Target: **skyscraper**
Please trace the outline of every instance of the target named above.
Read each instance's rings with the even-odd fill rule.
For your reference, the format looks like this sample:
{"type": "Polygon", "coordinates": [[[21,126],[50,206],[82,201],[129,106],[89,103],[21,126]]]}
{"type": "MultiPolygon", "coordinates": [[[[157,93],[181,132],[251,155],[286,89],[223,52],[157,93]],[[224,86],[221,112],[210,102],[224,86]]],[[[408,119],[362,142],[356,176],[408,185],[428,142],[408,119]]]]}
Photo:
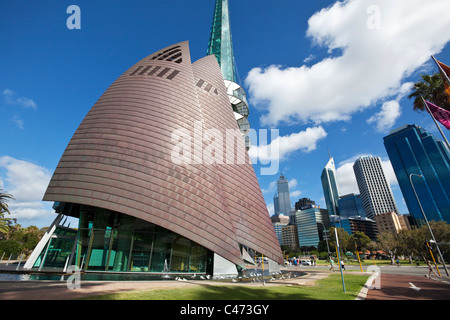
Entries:
{"type": "Polygon", "coordinates": [[[405,125],[390,132],[388,136],[384,137],[384,144],[392,165],[405,201],[411,215],[412,214],[419,225],[425,223],[421,209],[414,193],[413,185],[417,193],[419,200],[428,219],[438,221],[443,220],[450,224],[450,154],[446,145],[424,129],[416,125],[405,125]]]}
{"type": "Polygon", "coordinates": [[[339,215],[338,202],[339,198],[339,194],[336,177],[336,172],[334,160],[331,156],[327,163],[322,172],[321,178],[325,201],[328,211],[329,215],[339,215]]]}
{"type": "Polygon", "coordinates": [[[373,219],[376,215],[394,211],[397,215],[399,213],[389,184],[386,179],[380,157],[364,156],[356,160],[353,166],[354,171],[367,219],[368,218],[373,219]]]}
{"type": "Polygon", "coordinates": [[[250,141],[247,135],[250,129],[250,125],[247,119],[249,114],[249,109],[246,94],[244,90],[238,82],[236,66],[233,51],[232,37],[230,23],[230,18],[228,0],[216,0],[214,11],[213,20],[210,33],[210,37],[207,54],[215,56],[221,69],[230,102],[237,122],[245,141],[247,149],[250,147],[250,141]]]}
{"type": "Polygon", "coordinates": [[[367,216],[365,214],[364,207],[362,203],[361,197],[358,193],[358,195],[353,194],[350,194],[342,196],[339,199],[339,213],[341,217],[346,217],[359,216],[363,217],[367,216]]]}
{"type": "Polygon", "coordinates": [[[277,182],[277,193],[274,197],[274,204],[275,208],[278,208],[278,212],[276,210],[275,213],[280,213],[287,215],[289,215],[289,213],[292,209],[290,201],[290,195],[288,181],[283,175],[279,175],[281,176],[277,182]],[[275,204],[275,202],[278,202],[278,205],[275,204]]]}
{"type": "Polygon", "coordinates": [[[308,247],[312,246],[317,247],[320,240],[323,239],[323,229],[329,229],[330,223],[328,212],[326,209],[321,209],[316,206],[310,206],[312,207],[303,210],[299,210],[294,213],[291,217],[290,223],[296,225],[297,228],[299,245],[301,247],[308,247]]]}

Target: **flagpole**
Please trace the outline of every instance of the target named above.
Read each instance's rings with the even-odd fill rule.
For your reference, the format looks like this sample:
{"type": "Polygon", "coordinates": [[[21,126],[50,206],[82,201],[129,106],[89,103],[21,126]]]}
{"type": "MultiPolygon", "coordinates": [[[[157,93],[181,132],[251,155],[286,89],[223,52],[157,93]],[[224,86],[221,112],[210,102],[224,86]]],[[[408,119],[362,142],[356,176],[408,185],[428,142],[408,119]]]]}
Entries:
{"type": "Polygon", "coordinates": [[[421,98],[429,114],[430,114],[434,121],[443,138],[446,143],[449,150],[450,152],[450,144],[445,136],[443,132],[439,126],[434,116],[428,106],[422,95],[421,98]]]}

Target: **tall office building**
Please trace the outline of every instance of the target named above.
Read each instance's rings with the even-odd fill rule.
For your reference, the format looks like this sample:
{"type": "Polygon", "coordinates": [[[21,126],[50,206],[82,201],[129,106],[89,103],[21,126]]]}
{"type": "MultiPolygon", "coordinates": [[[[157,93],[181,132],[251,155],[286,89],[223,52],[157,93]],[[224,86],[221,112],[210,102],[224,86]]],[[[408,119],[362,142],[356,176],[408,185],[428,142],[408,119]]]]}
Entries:
{"type": "Polygon", "coordinates": [[[406,125],[393,130],[390,134],[384,138],[384,144],[392,165],[405,201],[409,211],[413,216],[418,224],[422,225],[425,221],[417,199],[414,193],[414,188],[428,220],[443,221],[450,223],[450,155],[449,150],[446,145],[424,129],[416,125],[406,125]]]}
{"type": "Polygon", "coordinates": [[[289,224],[289,217],[285,215],[275,214],[272,217],[271,215],[271,220],[274,227],[275,232],[279,242],[280,246],[284,244],[282,240],[282,228],[287,225],[289,224]]]}
{"type": "Polygon", "coordinates": [[[278,181],[277,182],[277,192],[274,197],[274,202],[275,212],[276,214],[281,213],[289,216],[289,212],[293,210],[292,209],[290,199],[290,195],[288,181],[289,180],[285,179],[284,175],[280,175],[280,177],[278,181]]]}
{"type": "Polygon", "coordinates": [[[247,119],[249,114],[249,109],[245,91],[238,82],[236,66],[233,51],[232,34],[230,24],[230,17],[228,0],[216,0],[215,5],[213,19],[210,34],[210,38],[207,51],[207,55],[215,55],[221,69],[230,102],[237,122],[245,141],[248,150],[250,146],[250,141],[248,135],[250,129],[250,125],[247,119]]]}
{"type": "Polygon", "coordinates": [[[360,194],[356,195],[352,193],[347,195],[341,196],[338,202],[339,204],[339,212],[341,217],[350,217],[357,216],[366,217],[363,205],[360,194]]]}
{"type": "Polygon", "coordinates": [[[299,246],[302,247],[317,247],[320,240],[323,240],[323,230],[326,230],[330,228],[330,222],[328,212],[326,209],[321,209],[317,206],[310,206],[310,208],[305,209],[296,211],[291,217],[290,223],[297,227],[299,246]]]}
{"type": "Polygon", "coordinates": [[[336,177],[336,172],[334,160],[331,156],[323,170],[321,175],[321,179],[325,200],[326,205],[329,213],[329,215],[339,215],[338,202],[339,198],[339,194],[336,177]]]}
{"type": "Polygon", "coordinates": [[[274,208],[274,212],[275,214],[279,214],[280,213],[279,204],[278,197],[278,193],[276,193],[273,198],[274,208]]]}
{"type": "Polygon", "coordinates": [[[389,184],[386,178],[382,166],[380,157],[364,156],[356,160],[353,167],[364,208],[367,218],[373,219],[377,215],[393,211],[398,214],[398,209],[396,204],[389,184]]]}

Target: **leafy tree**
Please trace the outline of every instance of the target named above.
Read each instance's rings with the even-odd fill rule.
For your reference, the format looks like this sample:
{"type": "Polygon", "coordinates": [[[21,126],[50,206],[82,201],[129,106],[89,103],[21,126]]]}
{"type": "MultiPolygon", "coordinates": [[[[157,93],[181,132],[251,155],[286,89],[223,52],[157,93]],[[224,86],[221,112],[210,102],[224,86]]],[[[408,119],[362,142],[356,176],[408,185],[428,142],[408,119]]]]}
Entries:
{"type": "Polygon", "coordinates": [[[344,230],[345,229],[332,227],[329,231],[328,236],[329,234],[329,240],[328,240],[331,252],[335,252],[336,244],[336,229],[337,231],[339,242],[339,247],[344,251],[354,250],[354,243],[353,238],[351,238],[349,234],[344,230]]]}
{"type": "MultiPolygon", "coordinates": [[[[357,250],[364,252],[371,241],[370,238],[363,232],[357,231],[350,237],[349,241],[349,245],[351,245],[352,242],[357,244],[357,250]]],[[[354,247],[349,251],[356,251],[356,248],[354,247]]]]}
{"type": "MultiPolygon", "coordinates": [[[[20,254],[22,250],[22,247],[20,243],[14,240],[1,240],[0,243],[0,252],[5,253],[7,257],[8,256],[11,254],[16,255],[20,254]]],[[[1,254],[0,256],[1,258],[1,254]]]]}
{"type": "Polygon", "coordinates": [[[5,213],[10,214],[8,203],[9,200],[14,200],[13,196],[9,194],[5,193],[4,193],[2,189],[0,189],[0,234],[8,232],[9,226],[10,218],[5,218],[5,213]]]}
{"type": "Polygon", "coordinates": [[[395,234],[391,232],[383,232],[378,235],[377,241],[379,249],[383,251],[388,255],[391,260],[391,264],[394,264],[394,260],[397,254],[399,243],[397,234],[395,234]]]}
{"type": "MultiPolygon", "coordinates": [[[[420,228],[416,228],[411,230],[403,230],[397,234],[387,233],[381,233],[378,238],[376,245],[375,243],[376,248],[387,253],[393,263],[395,257],[403,255],[408,257],[412,264],[413,257],[422,257],[429,260],[431,259],[431,255],[428,249],[424,244],[428,241],[432,248],[435,259],[441,260],[438,254],[437,255],[436,245],[431,243],[431,235],[427,226],[425,225],[420,228]]],[[[446,261],[450,261],[450,225],[443,221],[438,222],[434,221],[430,221],[429,223],[441,251],[446,261]]]]}
{"type": "Polygon", "coordinates": [[[450,110],[450,104],[446,95],[443,80],[440,73],[436,73],[432,75],[425,74],[421,75],[422,80],[415,83],[413,87],[413,91],[407,96],[411,99],[414,98],[413,109],[416,111],[424,111],[426,110],[421,97],[445,109],[450,110]]]}

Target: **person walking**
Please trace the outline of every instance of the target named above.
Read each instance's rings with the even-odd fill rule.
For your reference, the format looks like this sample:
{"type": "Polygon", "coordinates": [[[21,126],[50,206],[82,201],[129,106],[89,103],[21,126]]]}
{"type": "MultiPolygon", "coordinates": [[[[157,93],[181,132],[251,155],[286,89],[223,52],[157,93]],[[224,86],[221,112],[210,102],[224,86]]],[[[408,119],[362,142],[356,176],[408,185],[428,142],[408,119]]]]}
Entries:
{"type": "Polygon", "coordinates": [[[340,263],[341,263],[342,270],[347,271],[345,267],[344,261],[342,259],[340,263]]]}
{"type": "Polygon", "coordinates": [[[330,267],[329,271],[331,271],[331,269],[334,273],[334,261],[332,257],[330,257],[330,267]]]}
{"type": "Polygon", "coordinates": [[[431,279],[431,273],[434,273],[439,279],[439,276],[434,270],[430,263],[431,262],[427,260],[426,263],[427,261],[428,271],[428,275],[424,275],[427,277],[431,279]]]}

